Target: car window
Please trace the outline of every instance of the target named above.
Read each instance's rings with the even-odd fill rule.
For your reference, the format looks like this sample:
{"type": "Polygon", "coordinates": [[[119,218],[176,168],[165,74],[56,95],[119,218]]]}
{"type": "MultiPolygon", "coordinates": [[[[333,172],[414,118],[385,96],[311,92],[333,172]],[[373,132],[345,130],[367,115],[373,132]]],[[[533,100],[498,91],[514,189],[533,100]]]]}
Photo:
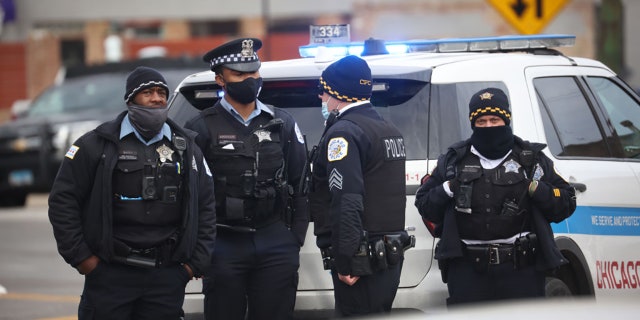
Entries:
{"type": "Polygon", "coordinates": [[[438,84],[432,85],[432,90],[430,108],[428,116],[428,121],[424,121],[425,124],[429,122],[429,159],[436,159],[440,154],[445,153],[448,147],[454,143],[469,138],[472,132],[469,119],[469,103],[471,95],[484,88],[494,87],[503,90],[508,96],[508,91],[504,83],[500,82],[459,82],[461,83],[438,84]]]}
{"type": "Polygon", "coordinates": [[[533,81],[537,94],[543,121],[544,129],[550,151],[554,155],[560,157],[572,156],[583,157],[611,157],[610,151],[592,108],[588,102],[574,77],[548,77],[544,78],[538,78],[533,81]]]}
{"type": "Polygon", "coordinates": [[[628,158],[640,158],[640,129],[637,127],[640,126],[640,105],[620,87],[609,78],[599,77],[587,77],[587,81],[589,85],[610,119],[611,124],[614,128],[623,150],[623,157],[628,158]]]}

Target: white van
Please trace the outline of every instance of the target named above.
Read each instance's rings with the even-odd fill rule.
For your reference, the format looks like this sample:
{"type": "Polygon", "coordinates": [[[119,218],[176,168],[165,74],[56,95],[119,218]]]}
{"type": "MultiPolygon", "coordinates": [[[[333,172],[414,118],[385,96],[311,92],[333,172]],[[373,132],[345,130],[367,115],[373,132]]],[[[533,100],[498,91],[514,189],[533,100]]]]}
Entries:
{"type": "MultiPolygon", "coordinates": [[[[394,123],[404,135],[407,155],[407,194],[406,229],[417,238],[416,247],[407,251],[399,289],[394,304],[394,309],[415,309],[427,313],[444,310],[447,292],[432,254],[436,240],[428,233],[414,205],[414,195],[424,174],[432,170],[437,158],[449,145],[472,135],[468,117],[468,104],[471,94],[485,87],[499,87],[509,95],[513,114],[512,124],[515,134],[526,140],[545,143],[549,146],[543,151],[554,161],[559,172],[576,188],[578,207],[572,217],[553,227],[558,245],[570,263],[548,274],[547,295],[603,296],[608,295],[640,295],[640,176],[640,100],[633,90],[606,66],[595,60],[565,56],[551,47],[574,44],[575,37],[563,35],[523,36],[386,43],[389,52],[405,52],[365,56],[373,74],[374,90],[371,102],[384,117],[394,123]]],[[[310,146],[317,144],[323,129],[317,80],[326,66],[345,54],[362,52],[363,42],[345,45],[332,45],[326,50],[311,45],[300,48],[302,59],[264,62],[260,71],[264,81],[259,100],[287,110],[295,117],[310,146]],[[331,52],[331,57],[312,57],[314,53],[331,52]]],[[[296,308],[297,312],[334,309],[331,277],[322,267],[311,224],[305,244],[301,252],[300,280],[296,308]]],[[[202,109],[212,106],[222,93],[211,71],[190,75],[179,86],[170,102],[170,117],[182,124],[202,109]]],[[[199,282],[191,282],[185,305],[186,312],[202,309],[199,282]]]]}

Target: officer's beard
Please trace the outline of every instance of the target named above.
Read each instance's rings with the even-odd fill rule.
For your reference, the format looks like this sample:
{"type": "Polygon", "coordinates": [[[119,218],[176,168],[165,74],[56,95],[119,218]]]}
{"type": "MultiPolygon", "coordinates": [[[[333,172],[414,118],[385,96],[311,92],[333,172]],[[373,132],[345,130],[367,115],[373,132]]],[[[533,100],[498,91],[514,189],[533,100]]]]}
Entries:
{"type": "Polygon", "coordinates": [[[505,126],[483,127],[474,127],[470,140],[471,144],[475,147],[478,152],[485,157],[493,160],[502,158],[512,149],[514,142],[514,137],[510,126],[504,125],[505,126]]]}
{"type": "Polygon", "coordinates": [[[167,105],[160,107],[149,107],[132,104],[127,106],[130,122],[139,134],[148,141],[159,133],[167,119],[168,111],[168,107],[167,105]]]}

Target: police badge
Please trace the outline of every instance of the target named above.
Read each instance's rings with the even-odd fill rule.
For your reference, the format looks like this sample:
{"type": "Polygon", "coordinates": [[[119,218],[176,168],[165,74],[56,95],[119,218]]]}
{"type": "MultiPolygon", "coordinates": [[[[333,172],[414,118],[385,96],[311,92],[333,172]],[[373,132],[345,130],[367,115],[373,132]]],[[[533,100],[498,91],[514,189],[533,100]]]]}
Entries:
{"type": "Polygon", "coordinates": [[[491,99],[493,96],[494,95],[489,92],[485,92],[480,95],[479,96],[481,100],[491,100],[491,99]]]}
{"type": "Polygon", "coordinates": [[[241,56],[244,57],[252,57],[254,53],[253,46],[253,40],[249,39],[247,39],[242,41],[242,45],[241,56]]]}
{"type": "Polygon", "coordinates": [[[258,139],[258,142],[261,142],[265,140],[268,141],[272,141],[270,134],[272,134],[268,131],[264,130],[259,130],[254,132],[258,139]]]}
{"type": "Polygon", "coordinates": [[[539,164],[540,163],[536,163],[535,170],[534,168],[533,180],[537,180],[539,181],[544,175],[544,171],[539,164]]]}
{"type": "Polygon", "coordinates": [[[511,159],[506,162],[502,165],[505,167],[505,173],[514,172],[514,173],[518,173],[519,169],[521,166],[520,164],[512,159],[511,159]]]}
{"type": "Polygon", "coordinates": [[[156,150],[160,158],[160,161],[164,163],[165,162],[168,160],[170,161],[174,161],[172,159],[172,155],[174,152],[173,150],[164,144],[160,146],[156,149],[156,150]]]}

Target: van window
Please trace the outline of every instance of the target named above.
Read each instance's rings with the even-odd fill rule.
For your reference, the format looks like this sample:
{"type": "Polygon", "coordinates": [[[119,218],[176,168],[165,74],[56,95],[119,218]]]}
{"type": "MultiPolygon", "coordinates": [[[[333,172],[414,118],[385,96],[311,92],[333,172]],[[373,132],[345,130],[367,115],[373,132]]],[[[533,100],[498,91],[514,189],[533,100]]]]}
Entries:
{"type": "Polygon", "coordinates": [[[617,133],[616,137],[623,150],[622,157],[627,158],[640,158],[640,121],[640,105],[620,87],[609,78],[599,77],[587,77],[587,81],[596,97],[603,107],[609,118],[611,124],[617,133]]]}
{"type": "Polygon", "coordinates": [[[554,155],[560,157],[574,156],[583,157],[612,157],[605,139],[591,107],[584,96],[577,83],[577,79],[573,77],[546,77],[533,80],[538,97],[545,133],[550,151],[554,155]]]}

